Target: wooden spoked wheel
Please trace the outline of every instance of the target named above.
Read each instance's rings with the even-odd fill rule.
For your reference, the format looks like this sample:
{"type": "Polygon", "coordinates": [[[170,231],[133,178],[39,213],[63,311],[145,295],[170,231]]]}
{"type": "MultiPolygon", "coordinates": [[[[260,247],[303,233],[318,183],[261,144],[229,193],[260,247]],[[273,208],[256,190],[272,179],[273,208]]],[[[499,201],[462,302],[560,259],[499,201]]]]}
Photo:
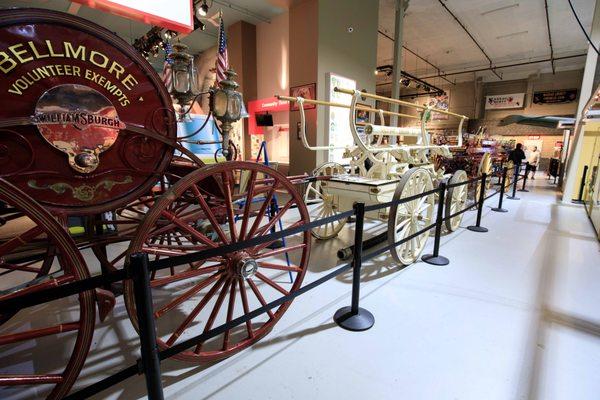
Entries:
{"type": "MultiPolygon", "coordinates": [[[[432,223],[435,195],[433,193],[405,203],[390,206],[390,217],[388,221],[388,244],[391,245],[420,231],[432,223]]],[[[433,185],[430,173],[424,168],[412,168],[403,175],[394,193],[393,201],[409,197],[432,190],[433,185]]],[[[428,230],[402,244],[392,247],[390,251],[395,260],[405,266],[413,263],[417,260],[424,248],[429,236],[428,230]]]]}
{"type": "MultiPolygon", "coordinates": [[[[92,240],[90,246],[104,271],[111,271],[123,268],[130,243],[133,239],[141,222],[155,203],[157,198],[163,194],[176,182],[189,173],[203,166],[191,161],[183,159],[172,160],[170,167],[158,180],[150,192],[123,207],[118,208],[113,212],[95,216],[88,226],[88,233],[92,236],[101,234],[101,238],[92,240]]],[[[177,244],[176,240],[168,235],[162,238],[165,243],[172,245],[177,244]]]]}
{"type": "MultiPolygon", "coordinates": [[[[478,169],[478,176],[481,176],[484,172],[487,176],[484,191],[484,198],[487,194],[487,192],[491,186],[491,176],[493,168],[492,161],[491,157],[489,153],[485,153],[480,161],[478,169]]],[[[475,195],[475,199],[474,197],[475,202],[479,201],[480,194],[481,188],[481,181],[476,182],[475,195]]]]}
{"type": "MultiPolygon", "coordinates": [[[[32,398],[60,399],[66,395],[77,377],[84,363],[91,343],[95,321],[94,296],[92,290],[23,310],[6,319],[0,328],[0,398],[32,398]],[[38,365],[40,358],[45,361],[38,365]]],[[[81,255],[70,237],[57,221],[34,200],[6,181],[0,178],[0,202],[3,206],[0,216],[0,299],[7,299],[45,288],[56,286],[88,277],[87,269],[81,255]],[[50,269],[34,250],[41,247],[54,249],[53,264],[50,269]],[[41,273],[44,269],[48,269],[50,274],[41,273]],[[20,218],[11,218],[17,214],[20,218]]]]}
{"type": "MultiPolygon", "coordinates": [[[[311,220],[316,220],[336,215],[342,212],[339,206],[340,196],[328,193],[327,188],[327,181],[323,181],[317,180],[308,184],[305,192],[304,199],[307,204],[314,203],[309,206],[310,212],[311,220]]],[[[346,219],[341,219],[315,228],[311,230],[311,234],[316,238],[322,240],[330,239],[336,237],[346,223],[346,219]]],[[[341,175],[346,173],[344,167],[340,164],[333,162],[329,162],[322,165],[314,170],[312,176],[317,177],[341,175]]]]}
{"type": "MultiPolygon", "coordinates": [[[[221,246],[268,234],[281,222],[284,230],[309,222],[309,215],[301,197],[288,179],[278,172],[261,164],[237,161],[207,166],[189,174],[168,190],[149,211],[130,246],[129,252],[145,251],[153,258],[174,256],[221,246]],[[281,206],[278,211],[272,206],[275,195],[281,206]]],[[[242,248],[237,251],[208,259],[203,263],[191,264],[157,272],[151,279],[159,348],[164,349],[243,315],[299,288],[307,268],[310,249],[310,233],[304,233],[286,238],[285,247],[269,249],[274,242],[242,248]],[[284,257],[287,252],[291,261],[288,267],[284,257]],[[292,272],[293,282],[289,283],[288,272],[292,272]]],[[[290,301],[239,326],[179,354],[176,358],[197,363],[214,361],[227,357],[255,343],[269,332],[290,306],[290,301]]],[[[133,292],[130,282],[126,282],[124,297],[133,325],[138,328],[133,292]]]]}
{"type": "MultiPolygon", "coordinates": [[[[468,189],[467,184],[458,186],[452,187],[448,189],[445,200],[445,217],[449,218],[445,220],[445,225],[448,231],[452,232],[459,228],[463,215],[463,213],[451,218],[448,217],[464,209],[467,199],[468,189]]],[[[449,185],[468,181],[467,173],[463,170],[456,170],[451,177],[448,182],[449,185]]]]}

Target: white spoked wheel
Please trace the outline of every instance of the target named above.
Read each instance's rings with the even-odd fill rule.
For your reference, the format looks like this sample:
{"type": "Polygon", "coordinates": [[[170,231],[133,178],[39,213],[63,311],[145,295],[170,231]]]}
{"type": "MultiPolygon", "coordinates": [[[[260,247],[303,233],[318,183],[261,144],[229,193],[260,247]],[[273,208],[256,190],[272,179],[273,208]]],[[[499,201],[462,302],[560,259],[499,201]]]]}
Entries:
{"type": "MultiPolygon", "coordinates": [[[[456,230],[461,224],[463,213],[451,218],[447,218],[464,209],[467,200],[468,188],[466,184],[458,186],[452,187],[448,189],[445,200],[445,223],[447,230],[451,232],[456,230]]],[[[447,183],[450,185],[468,181],[467,173],[463,170],[456,170],[447,183]]]]}
{"type": "MultiPolygon", "coordinates": [[[[390,210],[390,217],[388,221],[388,243],[391,245],[420,231],[432,223],[435,198],[433,193],[408,202],[392,206],[390,210]]],[[[425,169],[416,167],[411,169],[403,175],[394,193],[393,200],[411,197],[434,189],[430,173],[425,169]]],[[[412,264],[418,259],[426,244],[429,234],[429,229],[400,245],[392,247],[390,251],[395,260],[405,266],[412,264]]]]}
{"type": "MultiPolygon", "coordinates": [[[[321,181],[317,180],[308,184],[305,191],[304,200],[307,205],[309,205],[309,210],[311,221],[317,220],[339,214],[342,212],[339,208],[339,196],[328,193],[326,181],[321,181]]],[[[311,234],[316,238],[322,240],[330,239],[336,236],[341,230],[346,223],[346,219],[340,219],[312,229],[311,234]]],[[[346,173],[344,167],[340,164],[333,162],[328,162],[315,169],[313,172],[314,177],[341,175],[346,173]]]]}
{"type": "MultiPolygon", "coordinates": [[[[481,176],[484,172],[487,176],[484,191],[484,198],[491,185],[492,162],[491,157],[489,153],[485,153],[482,158],[479,165],[478,170],[478,176],[481,176]]],[[[481,181],[476,182],[475,197],[474,199],[477,203],[479,200],[481,188],[481,181]]]]}

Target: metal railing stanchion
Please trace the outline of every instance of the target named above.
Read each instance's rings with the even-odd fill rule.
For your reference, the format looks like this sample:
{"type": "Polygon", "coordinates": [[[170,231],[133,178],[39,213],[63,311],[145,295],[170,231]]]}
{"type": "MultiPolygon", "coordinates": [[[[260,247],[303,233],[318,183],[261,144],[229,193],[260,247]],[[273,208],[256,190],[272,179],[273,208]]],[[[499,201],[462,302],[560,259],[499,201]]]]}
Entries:
{"type": "Polygon", "coordinates": [[[529,168],[529,164],[530,163],[526,162],[525,167],[525,172],[523,177],[523,181],[522,188],[517,191],[522,192],[529,192],[528,188],[527,190],[526,187],[526,183],[528,178],[529,168]]]}
{"type": "Polygon", "coordinates": [[[437,214],[435,230],[434,245],[433,253],[423,255],[421,259],[428,264],[440,266],[447,265],[449,264],[449,259],[443,256],[439,255],[440,240],[443,220],[443,214],[445,202],[446,189],[447,183],[442,181],[439,185],[439,192],[437,214]]]}
{"type": "Polygon", "coordinates": [[[518,179],[519,178],[520,162],[519,164],[515,164],[514,169],[514,173],[512,185],[512,195],[506,197],[507,199],[514,200],[521,200],[516,195],[518,179]]]}
{"type": "Polygon", "coordinates": [[[149,400],[164,400],[163,387],[162,389],[160,362],[156,338],[156,330],[154,320],[150,282],[150,277],[148,267],[148,253],[136,253],[131,255],[128,267],[133,282],[136,310],[139,326],[139,331],[141,355],[141,365],[138,365],[140,373],[144,373],[149,400]]]}
{"type": "Polygon", "coordinates": [[[354,208],[356,217],[353,260],[352,263],[353,274],[352,289],[352,299],[350,307],[343,307],[336,311],[334,315],[334,321],[341,327],[347,330],[354,331],[363,331],[371,328],[374,324],[374,317],[372,313],[363,308],[359,307],[360,285],[360,278],[362,262],[362,256],[363,230],[365,214],[365,203],[355,203],[354,208]]]}
{"type": "Polygon", "coordinates": [[[487,228],[481,226],[481,220],[483,208],[485,197],[485,191],[487,174],[483,173],[481,177],[479,196],[478,203],[477,214],[476,225],[468,226],[467,229],[471,231],[483,233],[488,232],[487,228]]]}
{"type": "Polygon", "coordinates": [[[492,208],[493,211],[498,212],[508,212],[508,210],[503,208],[502,206],[503,204],[503,200],[505,192],[506,178],[507,178],[508,168],[504,166],[501,181],[500,193],[499,199],[498,206],[494,208],[492,208]]]}

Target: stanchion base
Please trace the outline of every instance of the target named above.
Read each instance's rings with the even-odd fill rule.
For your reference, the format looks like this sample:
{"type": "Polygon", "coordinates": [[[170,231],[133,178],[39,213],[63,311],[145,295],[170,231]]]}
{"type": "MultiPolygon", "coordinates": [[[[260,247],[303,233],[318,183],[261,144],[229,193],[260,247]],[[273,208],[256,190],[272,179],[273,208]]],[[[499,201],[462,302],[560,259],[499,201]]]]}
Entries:
{"type": "Polygon", "coordinates": [[[503,208],[499,208],[495,207],[497,208],[493,208],[490,210],[497,212],[504,212],[502,213],[508,212],[508,210],[503,208]]]}
{"type": "Polygon", "coordinates": [[[525,189],[520,189],[517,191],[522,192],[529,192],[529,190],[525,189]]]}
{"type": "Polygon", "coordinates": [[[478,232],[483,233],[488,232],[488,229],[484,227],[480,226],[468,226],[467,229],[474,232],[478,232]]]}
{"type": "Polygon", "coordinates": [[[449,260],[449,259],[443,256],[437,255],[439,256],[435,256],[432,254],[426,254],[421,257],[421,260],[426,263],[433,265],[440,266],[448,265],[450,261],[449,260]]]}
{"type": "Polygon", "coordinates": [[[370,329],[374,324],[374,317],[372,313],[365,309],[358,307],[358,314],[353,314],[350,306],[340,308],[335,314],[333,318],[337,325],[344,329],[352,331],[362,331],[370,329]]]}
{"type": "Polygon", "coordinates": [[[507,196],[506,199],[515,200],[519,200],[521,199],[515,196],[507,196]]]}

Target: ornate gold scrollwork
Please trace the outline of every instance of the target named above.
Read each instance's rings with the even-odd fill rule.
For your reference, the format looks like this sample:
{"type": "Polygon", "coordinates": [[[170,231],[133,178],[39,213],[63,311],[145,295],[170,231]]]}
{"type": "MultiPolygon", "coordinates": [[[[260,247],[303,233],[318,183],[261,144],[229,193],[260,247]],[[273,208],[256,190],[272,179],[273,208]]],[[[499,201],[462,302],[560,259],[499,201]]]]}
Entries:
{"type": "Polygon", "coordinates": [[[128,184],[134,181],[131,176],[126,176],[123,181],[104,180],[93,186],[85,184],[74,187],[68,183],[60,182],[55,183],[42,186],[37,185],[36,180],[29,180],[28,183],[29,188],[43,190],[48,189],[53,191],[58,194],[62,194],[69,190],[72,192],[72,197],[78,200],[86,202],[94,201],[96,192],[100,187],[108,191],[109,191],[116,185],[128,184]]]}

